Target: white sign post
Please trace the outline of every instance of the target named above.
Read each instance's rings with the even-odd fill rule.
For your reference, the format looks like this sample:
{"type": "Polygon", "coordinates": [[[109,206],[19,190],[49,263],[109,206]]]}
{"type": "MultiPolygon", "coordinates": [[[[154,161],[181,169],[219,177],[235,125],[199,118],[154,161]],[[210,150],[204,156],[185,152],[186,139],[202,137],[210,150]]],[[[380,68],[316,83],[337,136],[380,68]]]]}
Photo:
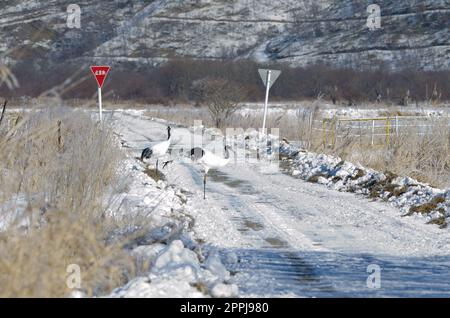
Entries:
{"type": "Polygon", "coordinates": [[[99,113],[99,118],[101,124],[102,122],[102,87],[108,74],[110,70],[110,66],[91,66],[91,70],[93,74],[94,75],[98,85],[98,93],[99,113]]]}
{"type": "Polygon", "coordinates": [[[264,110],[263,129],[263,133],[265,133],[266,123],[268,108],[268,103],[270,87],[271,79],[271,72],[273,72],[269,70],[267,73],[266,82],[266,88],[265,103],[264,110]]]}
{"type": "Polygon", "coordinates": [[[99,85],[98,90],[98,96],[99,112],[99,118],[101,124],[102,122],[102,89],[99,85]]]}
{"type": "Polygon", "coordinates": [[[267,117],[268,109],[269,91],[272,86],[281,74],[281,71],[277,70],[259,69],[259,73],[262,79],[265,86],[266,86],[265,105],[264,111],[263,128],[263,133],[265,133],[267,117]]]}

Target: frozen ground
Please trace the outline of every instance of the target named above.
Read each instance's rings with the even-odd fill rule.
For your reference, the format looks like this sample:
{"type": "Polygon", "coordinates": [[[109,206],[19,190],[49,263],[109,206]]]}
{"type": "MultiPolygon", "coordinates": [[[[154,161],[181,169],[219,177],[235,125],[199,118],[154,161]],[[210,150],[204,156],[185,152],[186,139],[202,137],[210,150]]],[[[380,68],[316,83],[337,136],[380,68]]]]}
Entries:
{"type": "MultiPolygon", "coordinates": [[[[218,171],[211,171],[207,187],[207,200],[202,199],[202,175],[200,169],[187,160],[177,160],[164,171],[170,187],[183,189],[183,209],[193,220],[190,235],[202,244],[204,252],[212,257],[210,262],[214,264],[216,290],[214,296],[226,296],[237,292],[233,284],[239,287],[239,296],[285,296],[289,297],[324,296],[450,296],[450,286],[447,277],[450,260],[450,231],[426,223],[420,217],[403,217],[401,210],[387,203],[370,200],[354,193],[340,192],[320,184],[309,183],[293,177],[292,173],[272,172],[256,164],[234,164],[218,171]],[[381,289],[368,289],[366,283],[368,275],[367,267],[372,264],[379,265],[381,269],[381,289]],[[227,270],[219,274],[220,262],[215,257],[217,251],[227,270]],[[218,276],[225,284],[217,282],[218,276]]],[[[164,122],[148,120],[138,111],[119,111],[108,116],[124,145],[132,156],[138,156],[143,148],[156,141],[164,139],[166,129],[164,122]]],[[[144,278],[140,278],[116,292],[113,296],[154,296],[154,292],[149,292],[149,281],[164,286],[169,290],[164,295],[171,295],[169,280],[173,284],[197,273],[184,269],[188,272],[175,272],[165,280],[155,272],[144,278]]],[[[177,148],[183,147],[187,152],[195,138],[190,130],[182,127],[173,127],[174,141],[177,148]]],[[[198,297],[196,291],[186,287],[186,296],[198,297]]],[[[180,246],[175,246],[173,254],[184,253],[180,246]]],[[[209,262],[204,262],[199,265],[203,272],[209,262]]],[[[187,257],[174,257],[179,260],[187,257]]]]}
{"type": "MultiPolygon", "coordinates": [[[[389,106],[385,104],[364,104],[352,106],[342,106],[334,105],[325,101],[319,103],[322,118],[323,117],[330,118],[335,116],[343,118],[365,118],[382,117],[389,113],[395,114],[396,113],[403,116],[407,115],[418,116],[450,116],[450,105],[446,103],[442,103],[437,107],[424,104],[408,106],[399,106],[395,105],[389,106]]],[[[274,114],[285,114],[289,116],[296,116],[298,110],[309,106],[314,102],[282,102],[284,103],[271,102],[269,113],[274,114]]],[[[243,116],[261,114],[264,105],[260,103],[248,103],[243,105],[238,112],[243,116]]]]}
{"type": "MultiPolygon", "coordinates": [[[[326,101],[320,101],[318,104],[320,117],[329,118],[336,116],[340,118],[368,118],[385,117],[387,114],[403,116],[417,116],[446,117],[450,117],[450,104],[444,102],[436,106],[424,103],[419,105],[403,106],[371,103],[352,106],[343,105],[339,106],[326,101]]],[[[271,102],[268,111],[270,115],[293,117],[297,117],[298,112],[312,106],[313,101],[303,101],[301,102],[271,102]]],[[[150,113],[157,116],[159,112],[165,113],[185,111],[201,113],[202,108],[195,108],[189,105],[169,107],[158,105],[153,105],[146,110],[150,113]]],[[[264,108],[264,103],[244,103],[237,112],[241,117],[262,116],[264,108]]],[[[116,108],[121,107],[117,110],[126,110],[127,105],[110,105],[116,108]]]]}

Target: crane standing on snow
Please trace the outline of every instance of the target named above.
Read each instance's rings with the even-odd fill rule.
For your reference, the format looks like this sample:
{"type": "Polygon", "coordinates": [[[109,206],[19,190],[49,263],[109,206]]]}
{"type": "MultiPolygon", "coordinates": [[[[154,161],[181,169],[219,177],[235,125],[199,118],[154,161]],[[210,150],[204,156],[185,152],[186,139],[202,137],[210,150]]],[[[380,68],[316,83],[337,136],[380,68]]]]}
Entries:
{"type": "Polygon", "coordinates": [[[145,148],[142,152],[141,156],[141,160],[144,161],[144,159],[149,159],[153,157],[156,158],[156,171],[158,171],[158,166],[159,158],[164,156],[167,152],[171,143],[171,128],[169,125],[167,128],[168,136],[167,140],[164,141],[156,144],[151,147],[145,148]]]}
{"type": "Polygon", "coordinates": [[[229,163],[230,159],[229,151],[227,146],[224,146],[225,153],[225,157],[223,158],[216,155],[211,152],[199,147],[192,148],[190,152],[191,159],[195,162],[197,162],[203,166],[204,170],[204,177],[203,181],[204,189],[204,199],[206,199],[206,184],[207,174],[210,169],[215,169],[220,168],[225,166],[229,163]]]}

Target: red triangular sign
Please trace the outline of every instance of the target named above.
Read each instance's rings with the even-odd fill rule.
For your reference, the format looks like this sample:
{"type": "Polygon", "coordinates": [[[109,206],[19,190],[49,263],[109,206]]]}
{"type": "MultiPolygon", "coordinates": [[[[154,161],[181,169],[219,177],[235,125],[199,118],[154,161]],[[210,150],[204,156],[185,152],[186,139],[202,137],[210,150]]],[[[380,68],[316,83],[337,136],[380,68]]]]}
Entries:
{"type": "Polygon", "coordinates": [[[95,77],[99,87],[101,88],[102,87],[110,69],[110,67],[108,66],[91,66],[91,70],[95,77]]]}

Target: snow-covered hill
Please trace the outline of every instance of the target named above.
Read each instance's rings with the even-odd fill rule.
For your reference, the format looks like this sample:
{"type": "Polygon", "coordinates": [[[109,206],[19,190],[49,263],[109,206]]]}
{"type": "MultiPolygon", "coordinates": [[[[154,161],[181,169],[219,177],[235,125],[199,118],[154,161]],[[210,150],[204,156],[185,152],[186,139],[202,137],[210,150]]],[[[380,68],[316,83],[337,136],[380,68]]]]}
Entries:
{"type": "Polygon", "coordinates": [[[81,8],[81,29],[69,29],[66,24],[67,15],[66,8],[73,0],[5,0],[0,3],[0,52],[7,63],[13,64],[24,59],[34,60],[36,64],[72,61],[98,61],[115,64],[126,61],[138,65],[159,63],[175,57],[211,59],[250,58],[261,62],[282,61],[298,66],[322,62],[335,66],[348,66],[356,68],[375,66],[385,62],[392,67],[416,66],[425,69],[450,69],[450,35],[448,24],[450,13],[450,2],[446,0],[389,0],[377,1],[382,11],[381,29],[372,32],[366,27],[367,7],[373,1],[293,0],[231,0],[153,0],[77,1],[81,8]]]}

